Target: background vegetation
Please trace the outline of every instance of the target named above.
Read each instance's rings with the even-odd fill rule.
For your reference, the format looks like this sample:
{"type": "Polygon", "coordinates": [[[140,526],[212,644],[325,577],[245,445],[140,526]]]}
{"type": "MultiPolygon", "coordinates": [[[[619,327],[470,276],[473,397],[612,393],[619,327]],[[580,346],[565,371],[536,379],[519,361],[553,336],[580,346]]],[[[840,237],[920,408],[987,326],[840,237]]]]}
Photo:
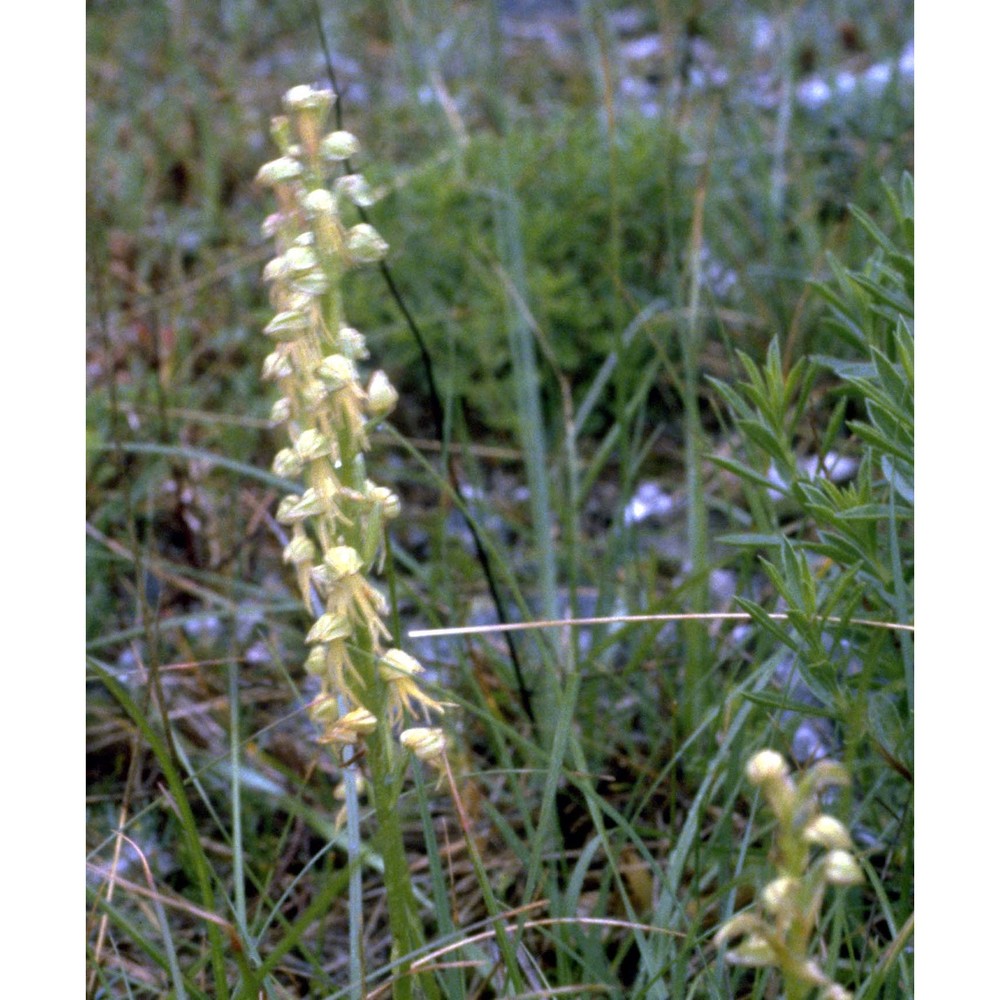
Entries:
{"type": "MultiPolygon", "coordinates": [[[[649,623],[409,642],[449,701],[463,814],[444,790],[419,780],[401,801],[431,951],[449,946],[436,986],[445,995],[777,996],[773,973],[724,965],[710,938],[767,880],[768,829],[741,769],[755,750],[771,745],[802,765],[823,754],[845,761],[855,784],[830,806],[851,828],[868,882],[839,896],[824,916],[823,967],[862,997],[912,996],[912,644],[907,634],[844,623],[852,618],[912,624],[912,143],[912,21],[908,5],[841,2],[500,3],[393,0],[320,5],[346,126],[363,140],[361,167],[382,195],[369,214],[390,244],[390,275],[425,340],[443,405],[441,428],[413,330],[378,272],[358,272],[349,286],[348,314],[403,395],[394,426],[375,450],[376,478],[401,492],[405,516],[394,525],[389,583],[398,628],[494,623],[499,616],[462,511],[478,526],[507,618],[746,610],[752,621],[649,623]],[[505,950],[489,934],[496,916],[530,905],[505,950]]],[[[268,470],[277,444],[266,422],[272,400],[259,380],[268,310],[259,270],[269,255],[258,227],[269,206],[251,179],[271,151],[267,125],[287,87],[327,74],[313,5],[91,3],[88,12],[88,987],[92,996],[353,996],[337,775],[305,718],[304,628],[271,514],[283,486],[268,470]]],[[[369,859],[363,949],[371,995],[392,976],[376,856],[369,859]]]]}

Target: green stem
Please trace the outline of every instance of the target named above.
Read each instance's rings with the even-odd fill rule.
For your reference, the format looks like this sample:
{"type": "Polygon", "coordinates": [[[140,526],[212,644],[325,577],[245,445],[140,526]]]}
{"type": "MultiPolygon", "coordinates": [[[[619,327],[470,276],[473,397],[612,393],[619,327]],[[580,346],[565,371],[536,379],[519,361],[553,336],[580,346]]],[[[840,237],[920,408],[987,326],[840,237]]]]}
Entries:
{"type": "MultiPolygon", "coordinates": [[[[689,300],[690,322],[682,337],[685,476],[688,500],[687,523],[689,570],[691,578],[691,611],[699,613],[708,611],[708,552],[707,515],[701,462],[703,448],[698,396],[699,384],[699,358],[703,339],[699,318],[701,284],[700,279],[700,235],[696,226],[690,257],[691,283],[689,300]]],[[[709,653],[708,634],[696,621],[685,626],[685,660],[681,718],[684,735],[690,734],[696,728],[704,710],[704,678],[709,653]]]]}
{"type": "Polygon", "coordinates": [[[393,984],[393,996],[399,1000],[409,1000],[413,995],[413,982],[409,974],[410,956],[418,945],[415,932],[415,908],[409,869],[405,854],[398,808],[399,788],[394,766],[394,759],[398,751],[388,722],[381,722],[368,741],[372,793],[377,820],[376,843],[383,860],[389,922],[393,943],[393,959],[401,958],[402,962],[393,984]]]}

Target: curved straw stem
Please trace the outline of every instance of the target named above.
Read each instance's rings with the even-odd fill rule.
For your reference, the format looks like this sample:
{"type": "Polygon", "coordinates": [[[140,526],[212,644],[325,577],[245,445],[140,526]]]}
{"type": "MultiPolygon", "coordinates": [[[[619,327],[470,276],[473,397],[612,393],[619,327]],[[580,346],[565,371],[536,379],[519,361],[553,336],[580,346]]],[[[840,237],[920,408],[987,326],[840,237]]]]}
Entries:
{"type": "MultiPolygon", "coordinates": [[[[407,634],[409,638],[441,637],[561,627],[576,627],[596,625],[672,621],[751,621],[753,616],[746,612],[670,613],[560,619],[513,623],[410,630],[407,634]]],[[[844,618],[832,616],[824,620],[834,624],[856,625],[894,631],[915,632],[915,625],[864,619],[844,618]]],[[[771,613],[766,616],[775,621],[789,620],[789,613],[771,613]]]]}

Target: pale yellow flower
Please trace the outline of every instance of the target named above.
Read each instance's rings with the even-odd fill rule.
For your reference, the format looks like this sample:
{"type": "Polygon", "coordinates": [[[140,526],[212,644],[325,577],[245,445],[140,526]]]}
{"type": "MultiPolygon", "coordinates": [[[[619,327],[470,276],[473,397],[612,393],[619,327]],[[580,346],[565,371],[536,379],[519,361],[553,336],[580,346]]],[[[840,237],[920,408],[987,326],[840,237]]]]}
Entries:
{"type": "Polygon", "coordinates": [[[335,724],[325,732],[318,742],[323,743],[329,743],[334,742],[347,745],[354,745],[363,737],[371,734],[377,726],[377,721],[374,715],[362,706],[348,712],[337,720],[335,724]]]}
{"type": "Polygon", "coordinates": [[[379,659],[379,673],[389,686],[389,708],[390,722],[394,724],[402,719],[404,711],[415,715],[417,704],[423,708],[425,717],[429,719],[429,711],[442,712],[445,706],[422,691],[415,678],[425,671],[416,659],[399,649],[390,649],[379,659]]]}
{"type": "Polygon", "coordinates": [[[447,766],[446,752],[447,748],[447,740],[444,732],[441,728],[426,727],[415,727],[402,731],[399,738],[401,746],[413,753],[421,760],[435,769],[439,776],[439,785],[444,778],[447,766]]]}
{"type": "Polygon", "coordinates": [[[388,610],[384,596],[362,575],[363,562],[355,549],[349,546],[339,545],[327,550],[318,580],[326,593],[328,609],[331,613],[342,616],[352,623],[365,626],[369,630],[374,646],[378,647],[380,639],[389,638],[391,634],[381,618],[388,610]]]}

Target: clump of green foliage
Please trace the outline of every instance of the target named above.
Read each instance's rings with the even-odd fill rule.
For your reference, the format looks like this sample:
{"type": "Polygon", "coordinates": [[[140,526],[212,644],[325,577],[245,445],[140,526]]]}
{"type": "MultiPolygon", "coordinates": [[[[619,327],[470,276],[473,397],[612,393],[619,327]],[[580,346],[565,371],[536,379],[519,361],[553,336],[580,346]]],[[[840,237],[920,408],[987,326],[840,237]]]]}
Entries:
{"type": "MultiPolygon", "coordinates": [[[[905,178],[900,195],[885,191],[896,220],[897,236],[889,237],[861,212],[856,215],[877,246],[862,269],[849,269],[831,259],[833,278],[816,289],[829,304],[827,327],[845,349],[840,356],[817,355],[784,368],[777,341],[773,341],[763,365],[740,355],[747,381],[736,385],[712,381],[729,406],[746,447],[742,460],[714,459],[742,480],[754,530],[726,538],[728,542],[770,553],[762,564],[790,616],[791,632],[768,621],[760,605],[742,600],[757,624],[796,654],[809,690],[848,727],[848,749],[866,738],[893,735],[884,750],[894,755],[909,743],[913,695],[912,642],[907,634],[851,629],[847,622],[853,616],[911,625],[913,604],[913,508],[914,498],[913,229],[912,180],[905,178]],[[818,461],[814,467],[800,462],[803,416],[812,396],[820,393],[834,401],[823,425],[809,428],[818,461]],[[845,428],[851,434],[858,467],[849,482],[835,482],[834,467],[840,460],[845,428]],[[835,373],[836,383],[823,382],[823,370],[835,373]],[[861,669],[847,667],[850,658],[860,660],[861,669]],[[776,490],[781,503],[770,500],[776,490]]],[[[900,766],[907,772],[913,760],[904,760],[900,766]]]]}
{"type": "MultiPolygon", "coordinates": [[[[778,343],[773,341],[763,365],[740,356],[747,380],[735,386],[714,380],[715,388],[728,404],[745,445],[741,459],[715,458],[743,482],[752,529],[725,539],[748,550],[765,552],[760,561],[787,621],[775,621],[760,603],[739,598],[760,632],[777,647],[773,663],[790,661],[803,686],[793,691],[787,670],[781,695],[755,694],[759,703],[801,717],[820,716],[835,723],[843,748],[843,759],[862,791],[857,820],[882,856],[878,878],[892,886],[900,912],[912,914],[913,732],[914,483],[913,184],[906,176],[898,191],[884,190],[896,224],[890,236],[861,211],[854,213],[876,248],[862,268],[851,269],[831,258],[832,278],[816,288],[828,306],[826,321],[842,352],[800,360],[783,371],[778,343]],[[819,461],[812,467],[799,459],[804,412],[816,398],[833,402],[826,409],[826,424],[807,428],[819,461]],[[836,482],[833,468],[844,459],[843,449],[853,449],[857,469],[849,482],[836,482]],[[871,623],[893,623],[890,631],[871,623]]],[[[857,980],[867,988],[883,980],[884,970],[864,975],[859,967],[857,980]]]]}

